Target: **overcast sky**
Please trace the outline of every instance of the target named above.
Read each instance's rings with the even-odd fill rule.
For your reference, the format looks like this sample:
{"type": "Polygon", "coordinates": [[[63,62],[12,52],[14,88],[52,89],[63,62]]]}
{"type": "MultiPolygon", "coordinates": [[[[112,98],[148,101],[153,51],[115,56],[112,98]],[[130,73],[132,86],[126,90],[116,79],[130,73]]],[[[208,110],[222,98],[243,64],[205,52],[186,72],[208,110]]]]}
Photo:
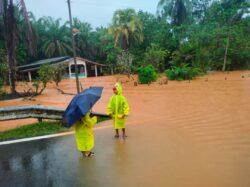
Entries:
{"type": "MultiPolygon", "coordinates": [[[[119,9],[130,8],[134,8],[136,11],[141,10],[149,12],[155,15],[156,11],[157,4],[160,0],[71,0],[71,4],[72,16],[78,18],[82,21],[90,23],[93,28],[100,26],[107,26],[111,23],[113,14],[115,10],[119,9]]],[[[44,16],[50,16],[54,18],[60,18],[64,21],[68,20],[68,13],[67,0],[25,0],[26,6],[27,6],[27,10],[33,12],[36,18],[37,19],[44,16]]]]}

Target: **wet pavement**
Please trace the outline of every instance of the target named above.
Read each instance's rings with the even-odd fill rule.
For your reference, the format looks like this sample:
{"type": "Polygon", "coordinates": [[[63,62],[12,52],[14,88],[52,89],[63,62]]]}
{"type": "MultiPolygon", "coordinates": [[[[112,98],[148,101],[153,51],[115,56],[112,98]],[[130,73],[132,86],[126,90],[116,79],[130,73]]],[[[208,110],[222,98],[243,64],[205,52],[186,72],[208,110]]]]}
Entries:
{"type": "MultiPolygon", "coordinates": [[[[92,158],[82,158],[75,146],[74,135],[37,141],[0,146],[0,186],[60,186],[130,187],[165,186],[178,187],[250,187],[250,181],[250,96],[250,75],[250,71],[246,72],[234,72],[227,74],[219,73],[209,74],[196,80],[189,82],[170,81],[168,85],[162,85],[158,84],[133,86],[133,82],[123,84],[124,94],[127,98],[131,109],[127,122],[128,137],[125,141],[121,139],[117,140],[113,138],[113,130],[111,126],[111,121],[106,121],[98,125],[95,134],[96,145],[94,149],[96,156],[92,158]]],[[[85,85],[104,85],[104,95],[95,107],[96,111],[105,112],[105,107],[112,92],[112,85],[116,78],[111,77],[94,78],[83,80],[85,85]]],[[[65,107],[72,96],[58,95],[51,86],[44,95],[37,97],[35,101],[28,101],[32,103],[38,103],[50,106],[65,107]]],[[[70,83],[71,79],[62,83],[62,88],[69,92],[75,89],[70,83]]],[[[11,101],[0,102],[0,106],[11,106],[11,101]]],[[[23,105],[25,101],[17,100],[17,105],[23,105]]]]}
{"type": "Polygon", "coordinates": [[[132,124],[128,129],[129,136],[126,140],[113,138],[113,130],[109,127],[95,131],[95,141],[96,145],[93,151],[97,154],[92,158],[84,158],[76,149],[74,136],[72,135],[62,137],[0,146],[0,178],[1,186],[6,187],[48,186],[65,187],[71,186],[106,187],[115,186],[126,187],[149,186],[200,187],[249,187],[250,181],[249,175],[250,171],[250,149],[249,145],[240,145],[241,149],[246,151],[232,151],[233,147],[228,144],[226,147],[222,145],[213,146],[206,143],[198,143],[191,138],[180,133],[174,128],[170,128],[162,124],[156,129],[153,124],[146,123],[143,127],[132,124]],[[144,131],[142,128],[148,128],[144,131]]]}

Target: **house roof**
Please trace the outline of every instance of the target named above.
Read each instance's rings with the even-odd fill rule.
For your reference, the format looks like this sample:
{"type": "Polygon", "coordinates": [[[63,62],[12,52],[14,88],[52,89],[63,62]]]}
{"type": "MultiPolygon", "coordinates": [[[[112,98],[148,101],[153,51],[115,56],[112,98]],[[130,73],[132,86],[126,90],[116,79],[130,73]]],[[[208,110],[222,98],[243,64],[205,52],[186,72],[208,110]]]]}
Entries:
{"type": "MultiPolygon", "coordinates": [[[[85,61],[87,63],[95,65],[104,67],[109,65],[102,64],[92,61],[89,60],[84,58],[78,57],[75,59],[85,61]]],[[[73,58],[70,59],[73,60],[73,58]]]]}
{"type": "MultiPolygon", "coordinates": [[[[17,68],[19,72],[24,72],[33,71],[39,69],[40,66],[46,63],[51,64],[58,64],[73,61],[73,58],[69,56],[65,56],[61,57],[58,57],[47,59],[40,60],[29,64],[18,66],[17,68]]],[[[95,65],[105,67],[103,66],[108,66],[106,65],[91,61],[90,60],[78,57],[76,59],[81,61],[85,61],[86,63],[95,65]]]]}

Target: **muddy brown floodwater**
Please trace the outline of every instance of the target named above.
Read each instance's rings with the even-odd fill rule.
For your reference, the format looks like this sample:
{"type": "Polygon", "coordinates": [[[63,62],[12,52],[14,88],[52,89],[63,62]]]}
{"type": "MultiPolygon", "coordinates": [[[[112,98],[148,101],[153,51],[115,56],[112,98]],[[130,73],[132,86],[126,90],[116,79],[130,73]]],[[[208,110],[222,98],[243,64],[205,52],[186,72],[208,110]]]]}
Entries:
{"type": "MultiPolygon", "coordinates": [[[[128,141],[115,144],[116,156],[124,159],[117,161],[117,171],[124,175],[124,186],[143,186],[204,187],[250,187],[250,181],[250,71],[236,71],[228,73],[213,72],[191,81],[169,81],[167,85],[156,83],[149,86],[145,85],[134,86],[133,82],[123,83],[123,93],[127,98],[130,105],[130,115],[127,121],[127,128],[129,136],[128,141]]],[[[54,84],[50,84],[45,93],[37,97],[35,101],[25,101],[21,99],[0,102],[0,107],[15,106],[33,104],[39,104],[65,108],[73,96],[61,94],[56,90],[54,84]]],[[[112,88],[117,76],[106,76],[94,78],[80,79],[84,88],[95,85],[104,87],[103,96],[94,107],[94,111],[105,112],[109,97],[112,95],[112,88]]],[[[2,130],[36,121],[30,119],[7,122],[0,122],[0,130],[2,130]]],[[[69,93],[75,93],[75,80],[64,80],[60,85],[61,89],[69,93]]],[[[95,134],[103,137],[105,133],[111,134],[111,129],[102,129],[95,134]]],[[[18,88],[23,89],[20,82],[18,88]]],[[[125,80],[124,76],[121,80],[125,80]]]]}

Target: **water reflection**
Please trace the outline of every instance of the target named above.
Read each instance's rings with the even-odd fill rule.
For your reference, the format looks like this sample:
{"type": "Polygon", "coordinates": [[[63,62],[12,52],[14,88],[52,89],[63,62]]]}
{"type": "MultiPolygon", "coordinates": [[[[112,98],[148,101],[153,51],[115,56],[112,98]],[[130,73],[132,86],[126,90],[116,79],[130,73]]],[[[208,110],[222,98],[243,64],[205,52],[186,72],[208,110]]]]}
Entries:
{"type": "MultiPolygon", "coordinates": [[[[77,161],[72,161],[69,159],[65,159],[65,155],[70,157],[69,153],[67,153],[65,148],[63,154],[61,148],[64,143],[59,139],[50,140],[44,141],[37,141],[33,142],[16,144],[5,146],[0,147],[0,176],[1,186],[64,186],[68,186],[67,183],[72,183],[64,176],[69,174],[72,178],[74,175],[74,166],[77,161]],[[70,165],[72,169],[70,172],[70,165]],[[5,151],[10,150],[12,151],[5,151]]],[[[70,140],[73,138],[69,138],[69,143],[72,144],[75,143],[70,140]]],[[[73,159],[75,156],[73,153],[73,159]]]]}
{"type": "Polygon", "coordinates": [[[31,169],[33,168],[29,166],[31,166],[32,165],[31,160],[31,155],[27,155],[21,158],[22,165],[24,170],[31,169]]]}
{"type": "Polygon", "coordinates": [[[2,161],[1,165],[2,165],[3,170],[7,172],[10,171],[10,163],[7,161],[2,161]]]}

